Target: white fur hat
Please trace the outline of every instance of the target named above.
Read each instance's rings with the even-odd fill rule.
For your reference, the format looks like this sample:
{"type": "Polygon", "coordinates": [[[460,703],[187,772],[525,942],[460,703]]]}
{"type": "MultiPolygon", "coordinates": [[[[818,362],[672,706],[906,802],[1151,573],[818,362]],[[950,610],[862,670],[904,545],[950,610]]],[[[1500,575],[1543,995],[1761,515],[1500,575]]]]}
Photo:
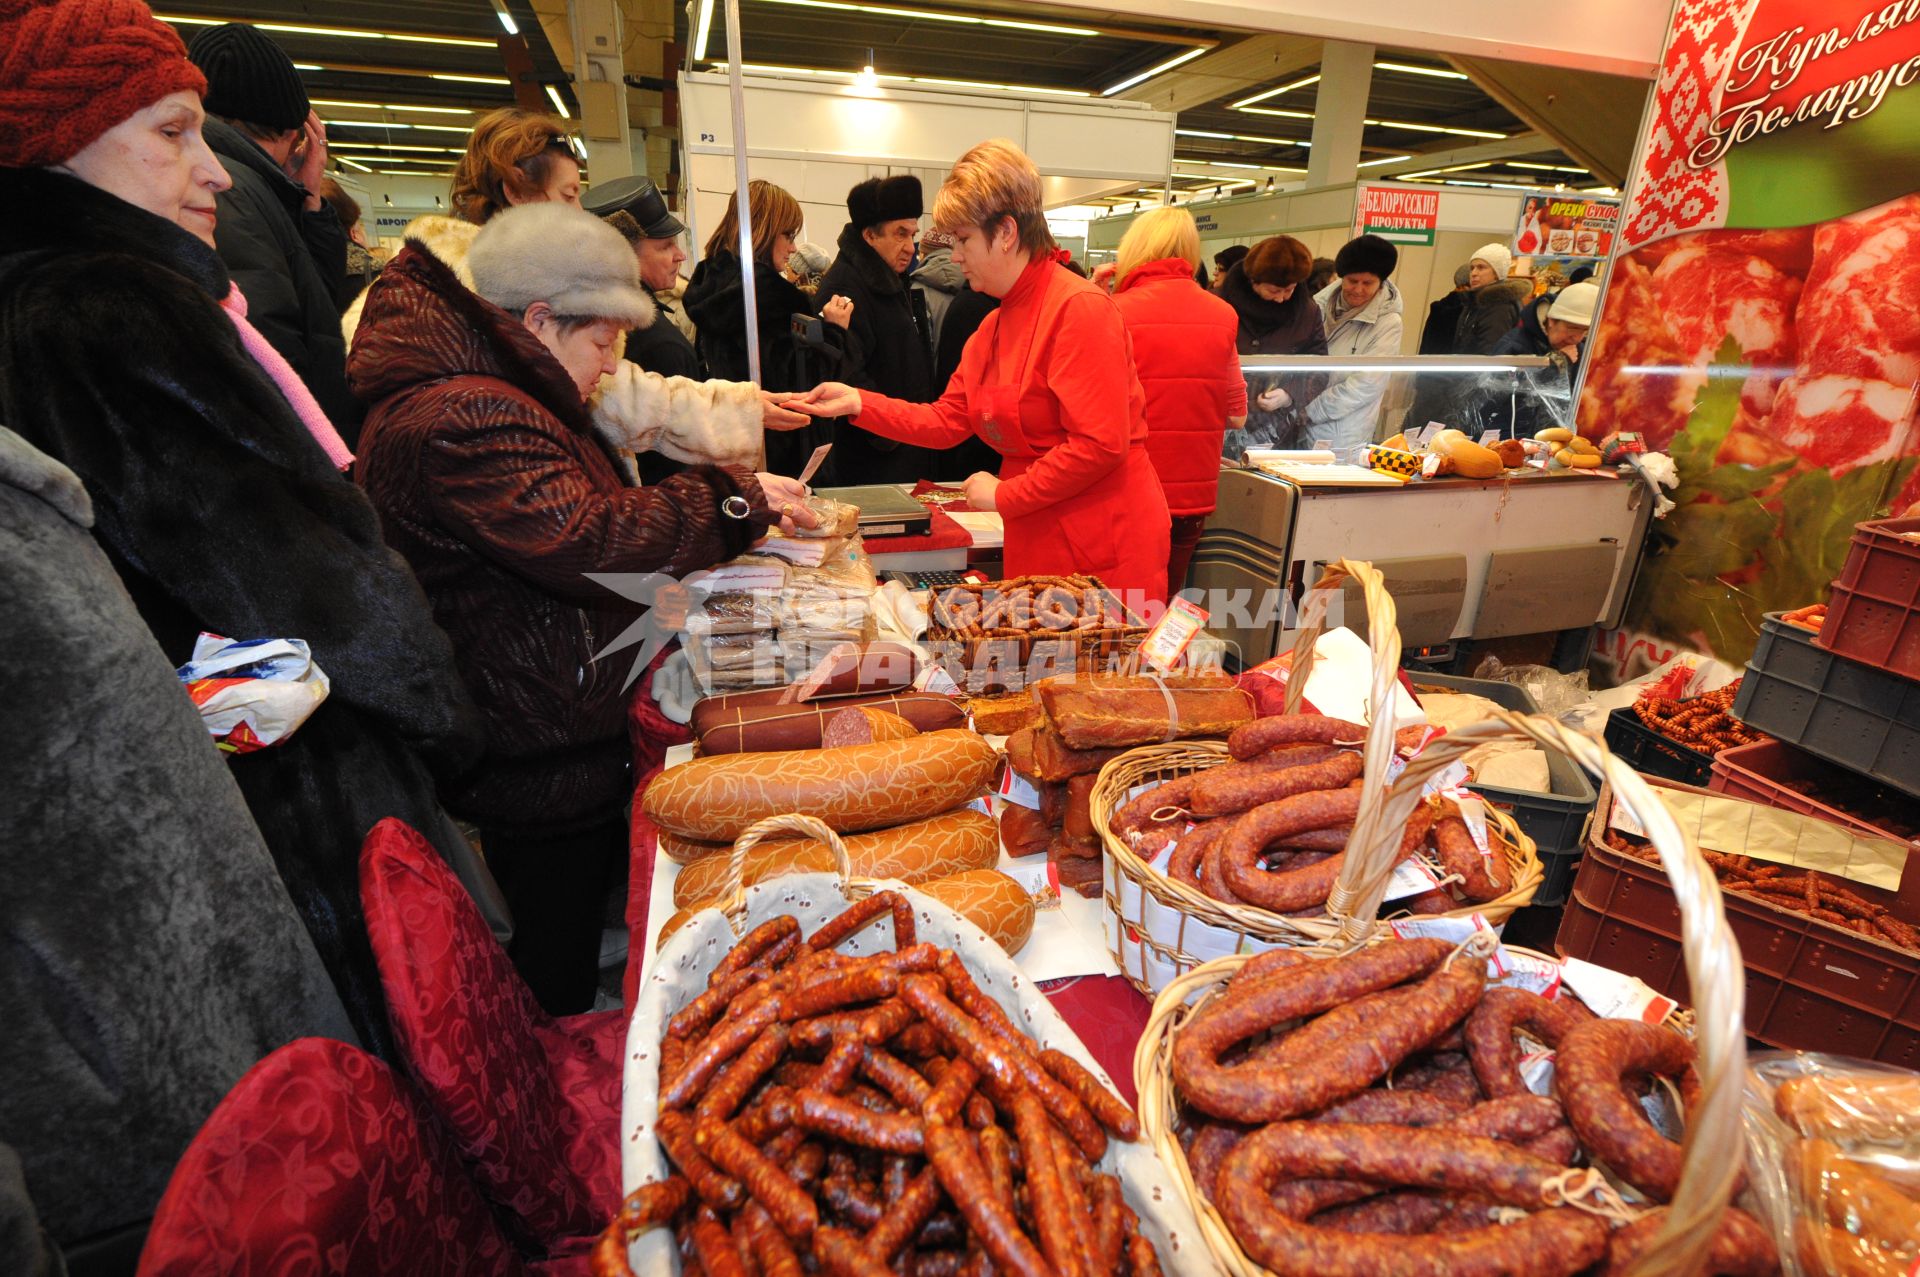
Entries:
{"type": "Polygon", "coordinates": [[[1512,265],[1512,253],[1502,243],[1494,242],[1483,246],[1475,251],[1471,260],[1477,260],[1483,262],[1491,268],[1498,279],[1504,279],[1509,275],[1512,265]]]}
{"type": "Polygon", "coordinates": [[[644,327],[652,321],[656,308],[641,287],[637,256],[621,234],[593,215],[571,205],[550,202],[521,205],[504,210],[488,221],[475,239],[467,262],[475,293],[503,309],[517,313],[536,302],[544,302],[561,316],[614,319],[629,327],[644,327]]]}
{"type": "Polygon", "coordinates": [[[1565,286],[1556,296],[1548,312],[1548,318],[1584,327],[1592,326],[1600,291],[1599,286],[1590,280],[1565,286]]]}

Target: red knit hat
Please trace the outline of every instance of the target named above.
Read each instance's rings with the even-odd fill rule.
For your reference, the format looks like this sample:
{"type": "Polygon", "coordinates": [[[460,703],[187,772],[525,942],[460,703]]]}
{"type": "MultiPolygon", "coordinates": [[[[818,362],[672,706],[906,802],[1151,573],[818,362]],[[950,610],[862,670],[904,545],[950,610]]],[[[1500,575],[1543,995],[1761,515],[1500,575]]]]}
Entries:
{"type": "Polygon", "coordinates": [[[63,162],[139,110],[180,89],[205,94],[206,78],[187,58],[183,41],[138,0],[0,0],[0,167],[41,167],[63,162]]]}

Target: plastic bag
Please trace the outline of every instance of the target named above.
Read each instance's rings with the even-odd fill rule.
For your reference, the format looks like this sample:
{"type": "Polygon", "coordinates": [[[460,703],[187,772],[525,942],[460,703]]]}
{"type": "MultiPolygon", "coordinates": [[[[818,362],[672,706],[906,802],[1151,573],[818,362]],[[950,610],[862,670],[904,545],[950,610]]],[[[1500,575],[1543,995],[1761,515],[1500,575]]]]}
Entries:
{"type": "Polygon", "coordinates": [[[203,631],[197,639],[191,660],[175,671],[221,751],[246,754],[273,745],[292,735],[330,694],[330,680],[313,660],[308,644],[298,639],[234,640],[203,631]]]}
{"type": "Polygon", "coordinates": [[[1758,1215],[1772,1232],[1787,1277],[1907,1277],[1920,1268],[1920,1074],[1877,1063],[1818,1053],[1763,1052],[1750,1055],[1744,1102],[1750,1184],[1758,1215]]]}
{"type": "Polygon", "coordinates": [[[808,497],[804,503],[818,521],[816,527],[796,529],[796,537],[811,539],[852,537],[858,531],[859,507],[816,495],[808,497]]]}
{"type": "Polygon", "coordinates": [[[1474,675],[1476,679],[1501,682],[1520,687],[1528,692],[1541,713],[1556,718],[1591,699],[1588,675],[1584,669],[1568,675],[1543,665],[1506,666],[1496,657],[1489,655],[1480,664],[1474,675]]]}
{"type": "Polygon", "coordinates": [[[688,634],[696,637],[710,635],[734,635],[775,629],[779,623],[778,596],[734,591],[705,595],[686,615],[685,628],[688,634]]]}

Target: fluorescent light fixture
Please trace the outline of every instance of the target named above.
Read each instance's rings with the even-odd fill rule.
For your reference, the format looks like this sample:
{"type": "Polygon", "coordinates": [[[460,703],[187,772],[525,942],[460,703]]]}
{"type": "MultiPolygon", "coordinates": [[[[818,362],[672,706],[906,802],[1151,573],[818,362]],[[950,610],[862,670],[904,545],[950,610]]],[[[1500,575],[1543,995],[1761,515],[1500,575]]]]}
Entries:
{"type": "Polygon", "coordinates": [[[1490,167],[1493,162],[1489,161],[1458,165],[1421,171],[1413,174],[1403,175],[1410,178],[1435,176],[1490,167]]]}
{"type": "Polygon", "coordinates": [[[497,17],[505,31],[510,35],[519,35],[519,29],[503,0],[492,0],[492,5],[497,17]]]}
{"type": "MultiPolygon", "coordinates": [[[[270,23],[255,23],[256,29],[269,32],[351,39],[383,40],[494,49],[494,41],[467,38],[349,28],[270,23]]],[[[196,17],[168,14],[154,14],[161,20],[176,24],[213,26],[226,24],[230,19],[196,17]]]]}
{"type": "Polygon", "coordinates": [[[461,155],[465,153],[461,148],[384,143],[360,142],[342,142],[328,146],[330,151],[342,149],[353,151],[371,150],[386,151],[416,152],[436,155],[445,154],[461,155]]]}
{"type": "Polygon", "coordinates": [[[554,106],[557,113],[564,119],[571,119],[571,114],[556,86],[548,83],[544,88],[547,96],[554,106]]]}
{"type": "Polygon", "coordinates": [[[1321,79],[1318,73],[1231,103],[1231,109],[1242,109],[1253,103],[1258,102],[1315,84],[1321,79]]]}
{"type": "Polygon", "coordinates": [[[1101,96],[1111,96],[1180,66],[1196,58],[1209,51],[1208,46],[1200,46],[1191,49],[1133,76],[1112,85],[1102,91],[1101,96]]]}
{"type": "MultiPolygon", "coordinates": [[[[1090,98],[1094,95],[1089,90],[1065,89],[1029,85],[1009,84],[919,76],[880,74],[876,78],[883,83],[978,89],[1023,94],[1040,94],[1065,97],[1090,98]]],[[[741,63],[741,69],[744,73],[850,79],[859,73],[844,70],[741,63]]],[[[709,62],[709,68],[716,72],[726,72],[727,64],[723,62],[709,62]]]]}
{"type": "Polygon", "coordinates": [[[466,83],[473,83],[504,86],[510,86],[513,81],[504,77],[483,76],[448,73],[431,73],[429,78],[442,81],[466,83]]]}
{"type": "Polygon", "coordinates": [[[311,104],[356,109],[393,111],[407,111],[438,114],[467,115],[472,113],[469,108],[459,108],[386,103],[378,103],[350,100],[310,99],[311,104]]]}
{"type": "Polygon", "coordinates": [[[357,162],[348,156],[335,154],[333,158],[337,159],[340,163],[363,173],[374,173],[373,169],[357,162]]]}
{"type": "Polygon", "coordinates": [[[1411,154],[1385,157],[1361,162],[1356,166],[1361,168],[1405,161],[1414,158],[1411,154]]]}
{"type": "Polygon", "coordinates": [[[1427,124],[1414,122],[1370,118],[1363,121],[1367,125],[1441,134],[1471,137],[1494,140],[1505,140],[1510,136],[1506,133],[1427,124]]]}
{"type": "Polygon", "coordinates": [[[1467,80],[1470,76],[1454,70],[1428,66],[1387,61],[1375,61],[1373,65],[1376,69],[1455,80],[1467,80]]]}
{"type": "Polygon", "coordinates": [[[1174,134],[1181,136],[1199,137],[1222,140],[1232,140],[1234,135],[1226,133],[1200,130],[1176,129],[1174,134]]]}
{"type": "Polygon", "coordinates": [[[1578,167],[1516,161],[1508,161],[1507,166],[1513,168],[1541,171],[1573,173],[1587,173],[1591,170],[1578,167]]]}
{"type": "Polygon", "coordinates": [[[1256,106],[1238,107],[1246,113],[1301,120],[1310,120],[1315,119],[1313,113],[1288,109],[1272,108],[1256,106]]]}
{"type": "Polygon", "coordinates": [[[1094,37],[1104,34],[1095,29],[1001,18],[994,18],[941,11],[922,10],[892,6],[852,3],[847,0],[767,0],[767,2],[802,7],[971,25],[983,25],[1083,37],[1094,37]]]}
{"type": "Polygon", "coordinates": [[[1214,159],[1195,156],[1179,156],[1174,157],[1176,163],[1183,163],[1253,170],[1262,168],[1259,164],[1214,159]]]}
{"type": "Polygon", "coordinates": [[[323,66],[316,64],[293,63],[294,68],[299,71],[305,71],[318,72],[326,70],[323,66]]]}
{"type": "Polygon", "coordinates": [[[693,54],[694,60],[704,60],[706,56],[706,48],[711,29],[714,9],[716,0],[699,0],[695,23],[693,54]]]}
{"type": "Polygon", "coordinates": [[[380,121],[367,121],[323,119],[322,124],[329,129],[341,127],[370,129],[407,130],[417,127],[423,127],[409,124],[380,121]]]}

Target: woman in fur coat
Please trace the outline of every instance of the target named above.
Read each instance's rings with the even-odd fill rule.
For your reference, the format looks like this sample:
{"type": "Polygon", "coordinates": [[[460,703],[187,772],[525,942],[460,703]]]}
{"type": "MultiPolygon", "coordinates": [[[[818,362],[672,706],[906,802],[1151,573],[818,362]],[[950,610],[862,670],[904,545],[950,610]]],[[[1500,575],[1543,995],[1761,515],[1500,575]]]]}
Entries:
{"type": "Polygon", "coordinates": [[[361,839],[377,820],[396,815],[431,836],[446,833],[427,765],[462,771],[479,743],[477,715],[453,668],[453,654],[407,566],[383,544],[372,506],[338,470],[345,453],[307,390],[245,321],[244,306],[212,245],[216,195],[230,180],[202,137],[204,80],[174,33],[134,0],[65,0],[7,12],[0,41],[0,199],[11,212],[0,253],[0,420],[79,476],[98,516],[94,532],[170,662],[183,664],[202,630],[237,638],[303,638],[331,682],[331,696],[289,740],[227,761],[363,1043],[393,1059],[384,1000],[360,909],[356,870],[361,839]]]}

